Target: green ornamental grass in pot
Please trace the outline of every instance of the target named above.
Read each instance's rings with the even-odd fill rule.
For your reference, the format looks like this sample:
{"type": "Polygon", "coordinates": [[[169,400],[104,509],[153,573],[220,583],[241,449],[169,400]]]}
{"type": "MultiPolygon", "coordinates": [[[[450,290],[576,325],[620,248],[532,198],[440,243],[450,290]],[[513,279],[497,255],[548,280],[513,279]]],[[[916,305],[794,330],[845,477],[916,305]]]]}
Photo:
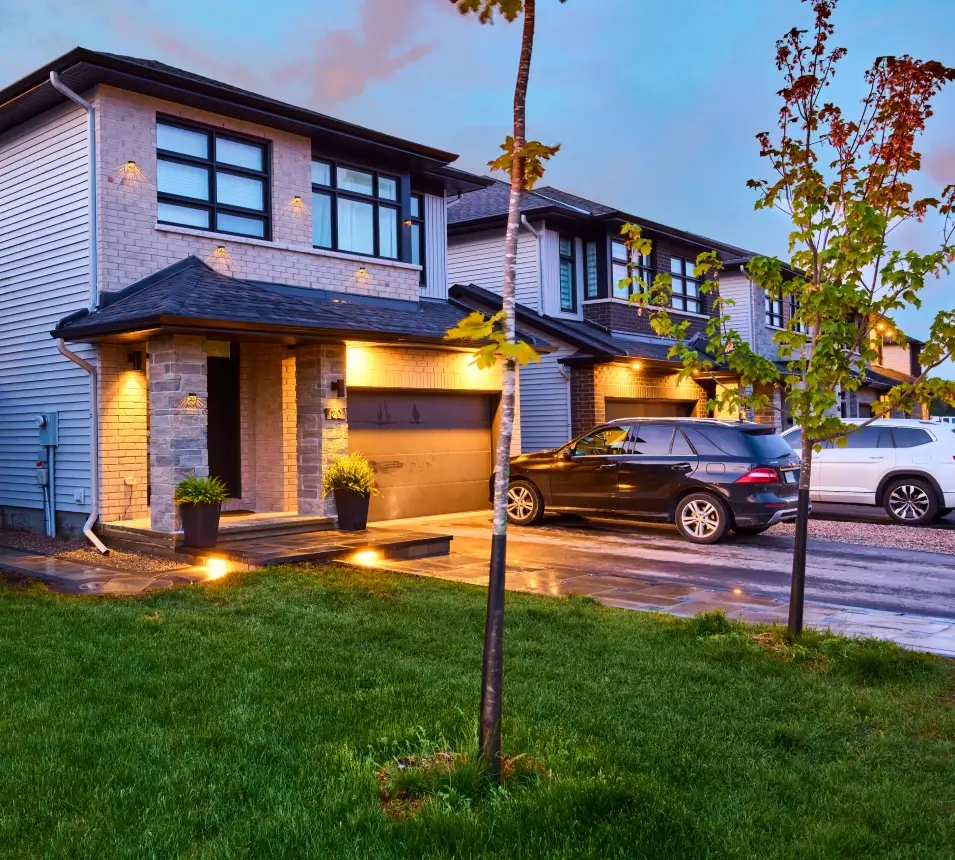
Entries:
{"type": "Polygon", "coordinates": [[[218,477],[203,477],[192,474],[181,481],[175,489],[174,502],[179,505],[183,531],[183,542],[185,546],[193,548],[211,548],[217,544],[221,504],[230,497],[226,484],[218,477]]]}
{"type": "Polygon", "coordinates": [[[358,531],[366,528],[371,495],[382,495],[376,487],[375,474],[372,464],[359,452],[354,452],[346,456],[337,458],[325,470],[323,476],[323,499],[333,494],[338,515],[338,528],[344,531],[358,531]]]}

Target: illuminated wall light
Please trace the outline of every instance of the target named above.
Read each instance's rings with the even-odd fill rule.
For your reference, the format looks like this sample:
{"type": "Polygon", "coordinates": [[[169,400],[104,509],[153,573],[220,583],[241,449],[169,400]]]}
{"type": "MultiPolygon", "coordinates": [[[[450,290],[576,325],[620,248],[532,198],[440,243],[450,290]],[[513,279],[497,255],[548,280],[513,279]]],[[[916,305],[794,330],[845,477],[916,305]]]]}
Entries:
{"type": "Polygon", "coordinates": [[[128,160],[117,170],[116,179],[120,185],[140,186],[145,184],[145,176],[134,160],[128,160]]]}
{"type": "Polygon", "coordinates": [[[633,361],[631,364],[631,368],[636,371],[641,369],[642,365],[640,361],[633,361]]]}
{"type": "Polygon", "coordinates": [[[188,393],[180,402],[180,408],[187,412],[191,412],[192,413],[201,411],[204,407],[203,400],[195,393],[188,393]]]}
{"type": "Polygon", "coordinates": [[[230,256],[228,251],[225,246],[221,245],[215,249],[212,256],[219,258],[227,258],[230,256]]]}
{"type": "Polygon", "coordinates": [[[357,269],[356,276],[359,279],[363,279],[368,278],[368,274],[367,269],[363,266],[361,266],[357,269]]]}
{"type": "Polygon", "coordinates": [[[295,216],[301,216],[307,211],[307,207],[301,195],[294,195],[286,205],[285,209],[295,216]]]}

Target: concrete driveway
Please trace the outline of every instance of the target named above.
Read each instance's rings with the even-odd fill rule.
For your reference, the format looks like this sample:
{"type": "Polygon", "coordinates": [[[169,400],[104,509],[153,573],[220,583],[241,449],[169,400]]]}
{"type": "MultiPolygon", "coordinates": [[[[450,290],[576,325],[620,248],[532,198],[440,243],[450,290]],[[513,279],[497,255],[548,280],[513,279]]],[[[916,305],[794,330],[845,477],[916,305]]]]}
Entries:
{"type": "MultiPolygon", "coordinates": [[[[508,535],[508,586],[513,588],[558,596],[569,593],[588,594],[610,605],[644,609],[657,608],[684,615],[719,607],[748,620],[785,621],[789,593],[792,537],[733,535],[718,545],[700,546],[683,541],[671,527],[548,516],[540,525],[528,528],[510,527],[508,535]]],[[[940,634],[952,640],[932,650],[955,652],[955,555],[810,540],[807,571],[807,625],[847,629],[846,617],[864,628],[872,628],[874,619],[906,616],[908,629],[917,630],[916,638],[940,634]]],[[[386,563],[389,568],[476,584],[486,584],[490,548],[490,514],[482,513],[401,522],[411,531],[439,532],[454,535],[451,557],[386,563]]],[[[849,632],[881,633],[873,628],[849,632]]]]}

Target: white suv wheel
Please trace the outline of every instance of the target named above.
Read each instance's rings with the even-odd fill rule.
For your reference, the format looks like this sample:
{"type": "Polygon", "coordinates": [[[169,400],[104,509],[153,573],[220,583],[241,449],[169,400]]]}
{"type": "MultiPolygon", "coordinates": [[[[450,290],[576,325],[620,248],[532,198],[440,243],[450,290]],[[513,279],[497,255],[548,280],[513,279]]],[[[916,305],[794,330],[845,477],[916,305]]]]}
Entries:
{"type": "Polygon", "coordinates": [[[917,479],[900,479],[886,488],[884,507],[891,518],[898,523],[910,525],[921,525],[933,520],[939,510],[934,490],[926,483],[917,479]]]}

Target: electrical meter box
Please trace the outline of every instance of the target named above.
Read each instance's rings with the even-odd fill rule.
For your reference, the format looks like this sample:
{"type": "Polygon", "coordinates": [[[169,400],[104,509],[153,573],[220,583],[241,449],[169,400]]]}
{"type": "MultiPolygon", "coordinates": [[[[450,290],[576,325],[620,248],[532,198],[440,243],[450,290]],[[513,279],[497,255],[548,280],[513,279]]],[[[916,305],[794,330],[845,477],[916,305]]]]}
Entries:
{"type": "Polygon", "coordinates": [[[47,413],[40,413],[36,415],[34,421],[39,433],[39,443],[43,446],[58,446],[58,413],[54,412],[47,413]]]}

